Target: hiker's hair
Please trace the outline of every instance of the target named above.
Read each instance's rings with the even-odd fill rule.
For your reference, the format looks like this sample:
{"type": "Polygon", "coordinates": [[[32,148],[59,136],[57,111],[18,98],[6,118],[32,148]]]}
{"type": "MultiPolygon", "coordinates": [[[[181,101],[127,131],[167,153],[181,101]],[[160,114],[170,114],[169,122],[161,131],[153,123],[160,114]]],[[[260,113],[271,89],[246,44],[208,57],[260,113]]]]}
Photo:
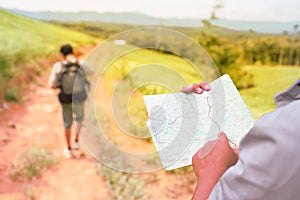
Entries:
{"type": "Polygon", "coordinates": [[[62,45],[60,51],[64,56],[67,56],[69,54],[73,54],[73,49],[71,45],[69,44],[64,44],[66,45],[62,45]]]}

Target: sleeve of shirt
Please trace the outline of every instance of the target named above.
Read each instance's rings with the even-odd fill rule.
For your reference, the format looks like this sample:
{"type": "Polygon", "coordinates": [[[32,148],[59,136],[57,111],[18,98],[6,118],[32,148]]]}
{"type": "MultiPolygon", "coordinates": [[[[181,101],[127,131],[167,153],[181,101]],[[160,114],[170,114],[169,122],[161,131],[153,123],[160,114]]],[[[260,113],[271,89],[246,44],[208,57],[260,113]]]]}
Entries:
{"type": "Polygon", "coordinates": [[[53,88],[58,88],[60,86],[60,82],[59,77],[60,79],[60,74],[62,66],[63,65],[59,62],[58,62],[56,63],[55,63],[52,69],[49,80],[48,85],[53,88]]]}
{"type": "Polygon", "coordinates": [[[229,200],[241,199],[245,200],[250,199],[276,200],[289,199],[294,199],[300,195],[299,184],[300,186],[300,159],[299,155],[300,149],[299,140],[300,142],[300,123],[299,119],[300,113],[300,99],[285,107],[278,109],[274,112],[261,117],[255,125],[243,139],[240,146],[239,160],[236,165],[230,168],[225,172],[216,185],[210,195],[209,199],[212,200],[220,199],[229,200]]]}

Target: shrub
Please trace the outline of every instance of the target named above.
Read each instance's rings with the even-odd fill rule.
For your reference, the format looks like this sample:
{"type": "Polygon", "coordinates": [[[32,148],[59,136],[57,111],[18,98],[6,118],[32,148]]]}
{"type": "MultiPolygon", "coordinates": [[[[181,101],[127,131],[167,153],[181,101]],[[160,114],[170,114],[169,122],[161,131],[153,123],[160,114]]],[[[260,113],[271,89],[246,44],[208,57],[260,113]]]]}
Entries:
{"type": "Polygon", "coordinates": [[[25,151],[21,158],[20,162],[16,163],[13,168],[13,170],[11,174],[12,179],[14,180],[21,181],[25,181],[30,180],[34,177],[39,177],[41,173],[52,166],[55,162],[54,158],[52,156],[47,148],[43,147],[39,147],[35,146],[25,151]]]}
{"type": "Polygon", "coordinates": [[[143,199],[147,198],[143,195],[143,189],[147,182],[146,180],[142,178],[139,174],[134,174],[122,172],[109,168],[101,164],[97,164],[96,168],[97,168],[98,173],[106,179],[106,183],[108,187],[112,199],[125,200],[132,200],[143,199]]]}

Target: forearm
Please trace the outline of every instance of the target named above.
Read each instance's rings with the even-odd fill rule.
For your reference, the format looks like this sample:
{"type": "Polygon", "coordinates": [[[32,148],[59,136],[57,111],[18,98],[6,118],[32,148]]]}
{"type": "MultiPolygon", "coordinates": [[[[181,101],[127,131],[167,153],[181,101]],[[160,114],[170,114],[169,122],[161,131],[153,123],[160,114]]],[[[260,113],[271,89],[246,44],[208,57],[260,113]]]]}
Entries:
{"type": "Polygon", "coordinates": [[[216,185],[220,178],[226,170],[226,169],[215,168],[213,169],[208,169],[204,171],[202,172],[204,173],[199,174],[198,180],[193,196],[192,200],[204,200],[208,199],[209,196],[215,185],[216,185]]]}
{"type": "Polygon", "coordinates": [[[200,178],[199,178],[193,195],[192,200],[204,200],[208,199],[209,196],[216,183],[215,181],[206,181],[200,178]]]}
{"type": "Polygon", "coordinates": [[[193,196],[193,200],[204,200],[208,198],[215,185],[216,185],[220,178],[227,169],[236,164],[237,160],[238,160],[238,156],[230,146],[226,137],[225,133],[220,133],[216,141],[210,141],[206,143],[204,147],[203,147],[194,155],[192,160],[193,164],[193,168],[195,173],[198,178],[198,182],[193,196]]]}

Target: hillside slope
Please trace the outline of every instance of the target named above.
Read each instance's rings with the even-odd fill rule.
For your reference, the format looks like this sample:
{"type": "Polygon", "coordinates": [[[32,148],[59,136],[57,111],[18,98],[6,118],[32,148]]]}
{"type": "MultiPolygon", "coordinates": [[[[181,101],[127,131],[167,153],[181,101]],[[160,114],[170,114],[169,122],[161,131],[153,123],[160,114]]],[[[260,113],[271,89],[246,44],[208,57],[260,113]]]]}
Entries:
{"type": "Polygon", "coordinates": [[[94,38],[85,34],[74,31],[61,27],[34,20],[13,14],[0,8],[0,87],[0,108],[2,100],[18,100],[21,91],[26,87],[28,80],[33,80],[37,73],[41,72],[42,65],[40,61],[44,59],[48,60],[53,57],[54,54],[58,52],[59,46],[64,43],[70,43],[76,47],[77,46],[85,44],[93,44],[95,40],[94,38]]]}
{"type": "Polygon", "coordinates": [[[50,51],[54,48],[56,48],[56,45],[66,42],[70,42],[76,44],[81,44],[92,43],[94,40],[94,38],[78,32],[73,31],[60,27],[51,25],[46,23],[16,15],[0,8],[0,48],[3,52],[12,54],[24,49],[27,54],[39,54],[39,52],[43,53],[46,51],[50,51]]]}

